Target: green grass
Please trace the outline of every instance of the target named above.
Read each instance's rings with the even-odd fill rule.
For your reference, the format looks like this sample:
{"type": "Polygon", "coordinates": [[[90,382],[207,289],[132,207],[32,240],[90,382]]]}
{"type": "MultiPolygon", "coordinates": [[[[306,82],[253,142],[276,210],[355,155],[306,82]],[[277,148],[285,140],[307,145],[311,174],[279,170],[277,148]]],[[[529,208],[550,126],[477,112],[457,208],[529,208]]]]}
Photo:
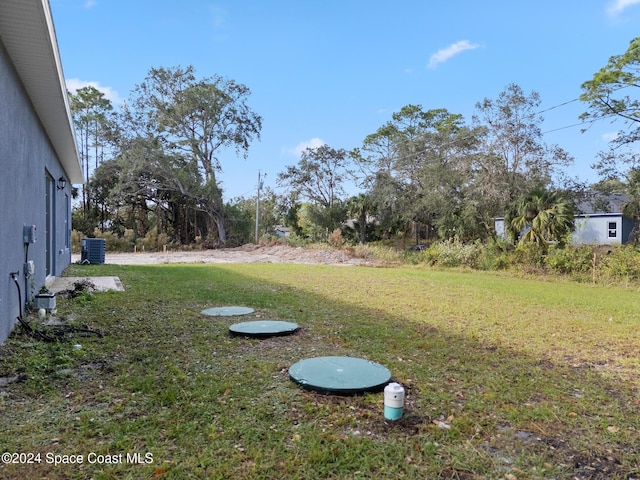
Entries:
{"type": "Polygon", "coordinates": [[[640,337],[637,312],[640,294],[636,289],[518,278],[495,274],[403,268],[394,269],[273,264],[236,265],[71,266],[68,275],[119,275],[127,291],[85,295],[72,300],[58,298],[59,313],[72,323],[103,331],[105,338],[73,336],[54,344],[41,343],[16,332],[0,349],[0,377],[20,375],[21,380],[0,388],[0,451],[41,453],[41,462],[29,465],[0,465],[0,478],[187,479],[386,479],[409,478],[510,479],[624,479],[640,477],[639,365],[640,337]],[[408,391],[404,417],[396,423],[383,420],[381,393],[344,397],[306,392],[288,379],[287,367],[303,358],[324,355],[358,356],[384,364],[408,391]],[[296,321],[302,328],[295,336],[258,340],[228,336],[228,325],[239,320],[201,316],[201,309],[222,305],[251,305],[261,317],[296,321]],[[47,455],[82,455],[85,463],[50,465],[47,455]],[[89,463],[97,454],[113,461],[122,459],[122,463],[89,463]],[[140,465],[126,461],[134,452],[142,455],[140,465]]]}

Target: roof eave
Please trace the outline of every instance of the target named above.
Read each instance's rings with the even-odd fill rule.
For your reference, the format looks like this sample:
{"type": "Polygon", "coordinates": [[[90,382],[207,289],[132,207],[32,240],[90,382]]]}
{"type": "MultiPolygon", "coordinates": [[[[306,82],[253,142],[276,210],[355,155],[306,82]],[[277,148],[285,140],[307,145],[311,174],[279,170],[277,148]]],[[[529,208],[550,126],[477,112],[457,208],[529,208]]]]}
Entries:
{"type": "Polygon", "coordinates": [[[84,179],[75,138],[73,123],[55,32],[51,11],[48,0],[3,0],[0,4],[0,38],[32,103],[35,111],[47,134],[65,172],[72,184],[84,183],[84,179]]]}

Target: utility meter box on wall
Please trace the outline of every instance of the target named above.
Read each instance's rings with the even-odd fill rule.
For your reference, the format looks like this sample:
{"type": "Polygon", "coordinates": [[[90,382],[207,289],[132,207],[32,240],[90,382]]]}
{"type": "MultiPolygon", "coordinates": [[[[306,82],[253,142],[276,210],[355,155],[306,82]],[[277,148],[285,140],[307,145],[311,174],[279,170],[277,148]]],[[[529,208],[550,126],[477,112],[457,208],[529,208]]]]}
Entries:
{"type": "Polygon", "coordinates": [[[23,225],[23,243],[26,244],[31,244],[36,242],[36,226],[34,225],[23,225]]]}

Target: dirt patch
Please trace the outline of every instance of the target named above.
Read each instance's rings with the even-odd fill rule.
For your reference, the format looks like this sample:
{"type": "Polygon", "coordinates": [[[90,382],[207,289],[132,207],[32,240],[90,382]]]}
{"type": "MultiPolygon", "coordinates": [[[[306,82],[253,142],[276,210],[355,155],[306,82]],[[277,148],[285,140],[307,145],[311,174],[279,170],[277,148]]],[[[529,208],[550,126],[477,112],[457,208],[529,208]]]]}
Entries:
{"type": "MultiPolygon", "coordinates": [[[[116,253],[106,252],[105,263],[110,264],[131,265],[181,263],[280,263],[321,264],[346,266],[359,265],[374,265],[371,261],[360,258],[356,258],[340,250],[330,249],[294,247],[284,245],[266,246],[249,244],[235,248],[208,250],[186,251],[148,252],[126,253],[116,253]]],[[[80,255],[73,255],[72,262],[80,262],[80,255]]]]}

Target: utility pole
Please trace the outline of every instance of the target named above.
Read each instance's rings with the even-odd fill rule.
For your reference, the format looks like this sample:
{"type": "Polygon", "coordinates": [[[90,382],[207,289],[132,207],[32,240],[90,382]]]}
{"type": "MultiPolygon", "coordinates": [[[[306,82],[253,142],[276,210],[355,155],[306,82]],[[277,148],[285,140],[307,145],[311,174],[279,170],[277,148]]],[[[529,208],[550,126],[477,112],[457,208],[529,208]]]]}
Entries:
{"type": "Polygon", "coordinates": [[[259,240],[259,213],[260,193],[263,183],[263,179],[267,175],[262,176],[259,169],[258,176],[258,181],[256,201],[256,209],[255,232],[255,243],[258,244],[259,240]]]}

